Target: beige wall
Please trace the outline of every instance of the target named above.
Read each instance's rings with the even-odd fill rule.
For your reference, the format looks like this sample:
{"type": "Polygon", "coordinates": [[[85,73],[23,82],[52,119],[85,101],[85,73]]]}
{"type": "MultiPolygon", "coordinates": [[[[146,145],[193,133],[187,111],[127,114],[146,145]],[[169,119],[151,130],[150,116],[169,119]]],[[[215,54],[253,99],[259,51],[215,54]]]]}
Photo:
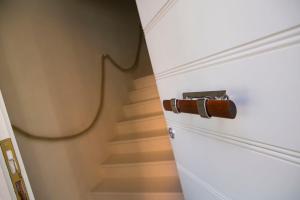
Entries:
{"type": "MultiPolygon", "coordinates": [[[[61,136],[81,130],[89,124],[95,114],[99,101],[99,56],[103,53],[110,53],[123,64],[130,65],[134,57],[138,35],[137,16],[134,1],[124,0],[120,1],[114,0],[99,1],[91,0],[58,0],[2,1],[0,3],[0,88],[5,98],[9,114],[12,122],[25,129],[41,135],[61,136]]],[[[96,127],[87,135],[71,141],[63,142],[45,142],[28,139],[16,134],[25,164],[36,198],[46,200],[85,199],[86,192],[100,180],[99,171],[100,162],[107,156],[107,140],[112,137],[114,122],[120,119],[119,113],[121,106],[126,100],[127,90],[131,82],[131,77],[137,77],[150,74],[151,70],[148,57],[143,57],[140,63],[142,67],[133,74],[124,74],[118,71],[110,65],[107,69],[105,107],[101,118],[96,127]]]]}
{"type": "Polygon", "coordinates": [[[133,73],[133,78],[137,78],[145,76],[152,74],[153,74],[152,67],[150,59],[148,52],[147,46],[145,41],[144,39],[142,44],[141,51],[141,55],[139,62],[139,66],[133,73]]]}

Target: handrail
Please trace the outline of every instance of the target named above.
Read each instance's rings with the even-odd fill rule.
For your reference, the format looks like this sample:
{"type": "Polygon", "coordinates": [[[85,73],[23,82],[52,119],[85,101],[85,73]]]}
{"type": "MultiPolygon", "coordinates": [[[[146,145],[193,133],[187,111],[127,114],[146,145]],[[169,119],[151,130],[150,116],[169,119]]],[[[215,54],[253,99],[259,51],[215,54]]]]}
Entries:
{"type": "Polygon", "coordinates": [[[110,61],[117,69],[123,72],[128,72],[133,70],[137,68],[139,59],[140,57],[142,42],[143,36],[143,32],[141,28],[140,31],[138,43],[137,50],[134,62],[132,65],[126,68],[117,63],[109,54],[103,54],[101,57],[101,61],[100,70],[101,74],[100,89],[99,94],[100,92],[100,100],[97,111],[93,119],[89,125],[85,128],[79,132],[71,134],[64,136],[57,137],[41,136],[38,135],[25,130],[16,125],[12,124],[13,129],[25,137],[37,140],[52,141],[57,141],[68,140],[72,139],[77,138],[86,134],[94,127],[100,116],[102,112],[104,103],[105,85],[105,72],[106,60],[110,61]]]}

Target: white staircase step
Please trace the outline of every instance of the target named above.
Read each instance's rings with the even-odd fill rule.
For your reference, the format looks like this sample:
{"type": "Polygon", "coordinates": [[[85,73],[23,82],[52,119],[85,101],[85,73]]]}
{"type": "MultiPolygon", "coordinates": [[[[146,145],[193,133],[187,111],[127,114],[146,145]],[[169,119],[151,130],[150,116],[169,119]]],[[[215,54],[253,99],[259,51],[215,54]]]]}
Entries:
{"type": "Polygon", "coordinates": [[[150,75],[148,76],[144,76],[146,77],[139,78],[135,80],[134,81],[133,85],[134,89],[139,89],[151,86],[156,85],[156,84],[155,80],[154,75],[150,75]]]}
{"type": "Polygon", "coordinates": [[[152,75],[135,80],[133,86],[134,90],[130,92],[129,99],[131,103],[123,107],[124,115],[127,120],[117,123],[116,128],[118,134],[110,143],[111,156],[103,162],[100,169],[102,180],[94,190],[89,195],[89,200],[184,200],[180,184],[178,177],[176,165],[170,143],[169,135],[167,134],[166,125],[156,85],[154,76],[152,75]]]}
{"type": "Polygon", "coordinates": [[[162,109],[159,97],[155,99],[153,99],[136,103],[123,106],[123,108],[124,114],[126,118],[133,118],[143,116],[151,115],[159,113],[162,113],[162,109]]]}
{"type": "Polygon", "coordinates": [[[177,176],[177,170],[172,151],[163,151],[161,152],[148,152],[144,153],[124,154],[117,154],[112,156],[108,159],[102,164],[101,173],[102,171],[102,177],[116,178],[121,177],[154,177],[177,176]]]}
{"type": "Polygon", "coordinates": [[[155,162],[135,163],[134,163],[118,165],[103,165],[100,172],[101,173],[103,178],[118,178],[122,177],[123,178],[154,177],[156,177],[177,176],[177,170],[176,166],[175,161],[159,161],[155,162]]]}
{"type": "Polygon", "coordinates": [[[145,117],[137,119],[130,120],[119,122],[117,124],[117,130],[119,134],[139,133],[147,132],[150,131],[154,131],[159,130],[166,129],[166,125],[165,120],[163,115],[154,115],[156,116],[145,117]]]}
{"type": "Polygon", "coordinates": [[[171,147],[169,139],[167,136],[161,136],[159,137],[153,138],[146,140],[141,140],[137,142],[119,143],[115,143],[110,146],[111,152],[115,154],[122,153],[138,153],[145,152],[160,151],[164,151],[171,150],[171,147]]]}
{"type": "Polygon", "coordinates": [[[162,130],[139,133],[135,133],[127,134],[117,135],[111,142],[111,144],[119,144],[137,142],[151,139],[155,139],[156,137],[167,136],[167,130],[163,129],[162,130]]]}
{"type": "Polygon", "coordinates": [[[156,178],[137,178],[125,179],[127,178],[119,179],[105,179],[94,189],[90,195],[90,200],[155,200],[184,200],[182,193],[180,183],[177,177],[158,177],[156,178]]]}
{"type": "Polygon", "coordinates": [[[129,98],[130,102],[135,103],[133,102],[138,102],[152,99],[157,98],[159,97],[156,85],[153,86],[144,88],[143,88],[131,91],[130,93],[129,91],[129,98]]]}
{"type": "Polygon", "coordinates": [[[158,151],[154,152],[146,152],[140,153],[120,154],[115,154],[109,157],[102,165],[102,167],[121,166],[130,165],[135,164],[133,165],[140,164],[158,162],[162,162],[173,161],[174,157],[172,151],[158,151]]]}
{"type": "Polygon", "coordinates": [[[171,150],[171,147],[168,134],[167,135],[167,130],[163,129],[163,130],[148,132],[141,133],[137,133],[122,135],[117,136],[113,141],[111,141],[110,146],[111,152],[115,154],[122,153],[136,153],[141,152],[162,151],[166,151],[171,150]]]}

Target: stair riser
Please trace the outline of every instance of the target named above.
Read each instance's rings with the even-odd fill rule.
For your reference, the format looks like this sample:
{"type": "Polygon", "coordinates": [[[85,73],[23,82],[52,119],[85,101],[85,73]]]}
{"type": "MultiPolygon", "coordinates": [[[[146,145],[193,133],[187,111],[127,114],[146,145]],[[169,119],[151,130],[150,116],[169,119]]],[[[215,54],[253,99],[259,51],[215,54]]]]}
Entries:
{"type": "Polygon", "coordinates": [[[176,166],[174,162],[162,162],[160,163],[140,164],[124,165],[115,167],[115,166],[110,167],[108,166],[102,167],[101,171],[104,178],[121,178],[119,177],[126,178],[139,178],[144,177],[142,178],[157,177],[177,176],[177,173],[176,166]]]}
{"type": "Polygon", "coordinates": [[[138,120],[123,122],[118,123],[117,126],[117,130],[119,134],[139,133],[141,133],[149,131],[155,131],[163,129],[166,129],[166,124],[164,119],[162,115],[161,117],[157,117],[149,119],[142,120],[138,120]]]}
{"type": "Polygon", "coordinates": [[[133,84],[133,88],[135,89],[139,89],[151,86],[156,85],[155,79],[154,76],[148,76],[146,77],[140,78],[135,80],[133,84]]]}
{"type": "Polygon", "coordinates": [[[157,98],[159,97],[156,87],[148,87],[150,88],[146,88],[132,91],[129,93],[129,98],[130,102],[138,102],[147,100],[157,98]]]}
{"type": "Polygon", "coordinates": [[[126,143],[122,143],[114,144],[110,145],[111,151],[113,154],[124,153],[138,153],[142,152],[161,151],[166,151],[171,150],[171,147],[170,142],[168,137],[160,137],[157,139],[146,140],[135,142],[126,143]]]}
{"type": "Polygon", "coordinates": [[[89,200],[184,200],[184,198],[182,194],[156,194],[146,193],[142,193],[140,194],[94,194],[90,196],[89,200]]]}
{"type": "Polygon", "coordinates": [[[154,100],[153,100],[142,103],[135,104],[133,105],[127,105],[123,107],[124,114],[126,118],[134,118],[146,115],[149,115],[157,113],[162,113],[162,109],[161,107],[160,100],[158,99],[154,100]]]}

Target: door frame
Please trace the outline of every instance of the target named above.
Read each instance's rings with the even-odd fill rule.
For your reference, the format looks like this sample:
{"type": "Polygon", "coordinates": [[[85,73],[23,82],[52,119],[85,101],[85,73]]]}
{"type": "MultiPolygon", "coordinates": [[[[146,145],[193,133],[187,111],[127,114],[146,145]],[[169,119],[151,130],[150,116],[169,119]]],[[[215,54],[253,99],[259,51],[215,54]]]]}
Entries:
{"type": "MultiPolygon", "coordinates": [[[[3,97],[1,91],[0,92],[0,142],[6,140],[10,139],[10,140],[12,144],[15,155],[16,156],[18,165],[20,169],[21,175],[24,181],[25,187],[28,194],[28,196],[30,200],[34,200],[35,199],[33,194],[27,174],[25,168],[15,136],[8,116],[3,97]]],[[[0,175],[2,174],[4,176],[0,176],[0,180],[0,186],[2,186],[6,195],[10,194],[11,199],[16,200],[18,199],[14,190],[14,188],[10,177],[9,170],[6,164],[3,152],[2,151],[0,147],[0,175]]]]}

